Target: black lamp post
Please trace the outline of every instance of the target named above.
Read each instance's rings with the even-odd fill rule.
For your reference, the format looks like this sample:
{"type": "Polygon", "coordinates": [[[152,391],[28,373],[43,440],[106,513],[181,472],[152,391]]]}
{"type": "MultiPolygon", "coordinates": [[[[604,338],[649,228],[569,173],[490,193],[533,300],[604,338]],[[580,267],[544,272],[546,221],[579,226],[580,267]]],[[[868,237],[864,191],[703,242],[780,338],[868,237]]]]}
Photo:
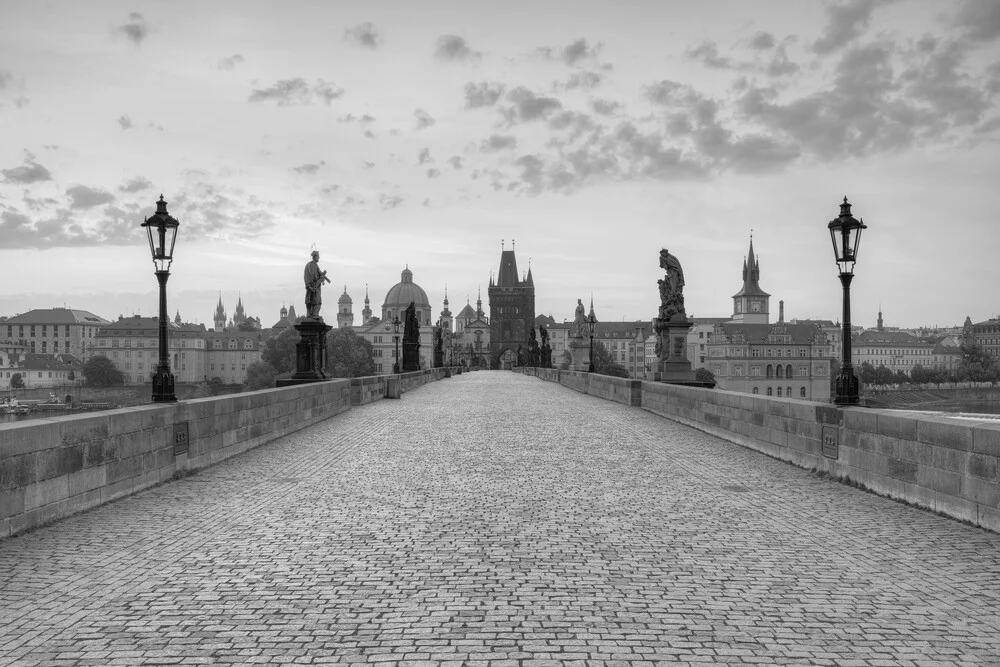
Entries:
{"type": "Polygon", "coordinates": [[[399,374],[400,365],[399,364],[399,341],[400,321],[397,314],[393,322],[395,347],[395,362],[393,368],[394,374],[399,374]]]}
{"type": "Polygon", "coordinates": [[[174,388],[174,378],[170,370],[167,336],[168,318],[167,310],[166,289],[179,222],[167,213],[167,203],[161,195],[156,205],[156,212],[151,218],[145,218],[141,226],[146,229],[153,261],[156,268],[155,274],[159,284],[159,360],[153,378],[152,402],[173,402],[177,400],[174,388]]]}
{"type": "Polygon", "coordinates": [[[860,404],[858,379],[854,374],[851,357],[850,285],[853,278],[854,265],[856,261],[862,231],[867,228],[863,221],[854,218],[851,214],[851,206],[845,196],[840,208],[840,215],[828,224],[837,263],[840,271],[840,279],[843,286],[843,361],[840,373],[836,380],[836,395],[833,402],[838,405],[856,405],[860,404]]]}
{"type": "Polygon", "coordinates": [[[590,360],[588,372],[593,373],[595,369],[593,361],[593,339],[595,330],[596,320],[592,311],[587,321],[590,335],[590,360]]]}
{"type": "Polygon", "coordinates": [[[481,356],[482,340],[478,338],[475,342],[476,350],[476,368],[479,369],[481,365],[481,356]]]}

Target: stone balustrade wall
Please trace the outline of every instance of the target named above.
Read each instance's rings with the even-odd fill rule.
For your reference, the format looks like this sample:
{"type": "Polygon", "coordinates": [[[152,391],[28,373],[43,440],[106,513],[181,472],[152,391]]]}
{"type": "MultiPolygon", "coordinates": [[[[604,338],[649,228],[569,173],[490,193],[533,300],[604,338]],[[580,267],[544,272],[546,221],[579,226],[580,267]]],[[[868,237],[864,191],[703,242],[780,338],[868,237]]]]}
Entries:
{"type": "MultiPolygon", "coordinates": [[[[387,376],[336,380],[183,401],[0,424],[0,540],[163,482],[176,475],[199,470],[360,405],[385,398],[387,376]]],[[[446,376],[443,367],[399,375],[405,389],[412,389],[446,376]]]]}
{"type": "Polygon", "coordinates": [[[862,408],[840,408],[827,404],[644,381],[628,381],[601,375],[552,370],[536,373],[540,379],[557,382],[584,393],[630,405],[623,383],[638,383],[639,405],[644,409],[796,465],[821,471],[846,482],[859,484],[875,492],[1000,532],[1000,420],[986,418],[977,420],[939,414],[862,408]]]}

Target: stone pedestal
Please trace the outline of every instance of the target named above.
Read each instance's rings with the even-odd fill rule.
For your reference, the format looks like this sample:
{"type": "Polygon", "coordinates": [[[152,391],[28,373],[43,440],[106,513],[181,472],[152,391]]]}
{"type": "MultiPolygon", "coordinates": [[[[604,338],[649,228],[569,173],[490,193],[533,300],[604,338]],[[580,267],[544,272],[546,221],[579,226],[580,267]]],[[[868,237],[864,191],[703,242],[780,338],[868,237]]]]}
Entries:
{"type": "Polygon", "coordinates": [[[326,324],[320,316],[316,318],[307,318],[293,326],[300,334],[300,339],[296,345],[296,371],[291,378],[276,380],[277,387],[286,386],[327,380],[331,378],[325,373],[326,357],[326,335],[333,327],[326,324]]]}
{"type": "Polygon", "coordinates": [[[654,371],[648,374],[652,380],[662,382],[684,384],[695,382],[695,375],[690,361],[686,357],[687,339],[688,331],[694,324],[686,320],[674,322],[656,321],[656,327],[660,343],[660,355],[654,371]]]}
{"type": "Polygon", "coordinates": [[[402,363],[401,372],[411,372],[420,370],[419,350],[420,346],[419,342],[404,342],[402,344],[402,363]]]}
{"type": "Polygon", "coordinates": [[[571,366],[571,370],[585,372],[589,371],[591,359],[590,354],[590,343],[589,339],[582,337],[575,337],[570,339],[569,346],[573,360],[571,366]]]}

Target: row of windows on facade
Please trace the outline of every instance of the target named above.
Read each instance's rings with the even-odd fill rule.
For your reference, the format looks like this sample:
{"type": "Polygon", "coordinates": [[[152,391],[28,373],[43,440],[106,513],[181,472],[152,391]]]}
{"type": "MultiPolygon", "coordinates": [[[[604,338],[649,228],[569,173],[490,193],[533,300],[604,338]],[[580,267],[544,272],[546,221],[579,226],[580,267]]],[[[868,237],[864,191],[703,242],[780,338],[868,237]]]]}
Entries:
{"type": "Polygon", "coordinates": [[[922,349],[904,348],[888,349],[878,348],[874,349],[868,348],[864,349],[852,348],[854,354],[881,355],[929,355],[933,352],[931,348],[922,349]]]}
{"type": "MultiPolygon", "coordinates": [[[[12,373],[19,373],[25,376],[29,376],[29,373],[25,371],[6,371],[5,377],[9,379],[12,377],[12,373]]],[[[67,377],[67,373],[64,371],[56,371],[57,375],[54,377],[61,377],[63,378],[67,377]]],[[[43,371],[37,371],[37,377],[42,378],[44,377],[43,373],[46,373],[43,371]]],[[[53,371],[47,371],[47,378],[53,378],[53,371]]]]}
{"type": "MultiPolygon", "coordinates": [[[[773,366],[769,364],[764,369],[765,377],[773,378],[793,377],[793,368],[791,364],[784,366],[779,365],[773,366]]],[[[757,377],[761,375],[762,368],[759,366],[754,366],[749,368],[749,376],[757,377]]],[[[798,376],[803,377],[809,377],[809,366],[798,366],[798,376]]],[[[741,366],[735,366],[733,369],[733,376],[743,376],[745,369],[741,366]]],[[[716,364],[713,369],[713,374],[718,375],[723,375],[722,366],[716,364]]],[[[816,375],[825,375],[825,368],[821,366],[816,369],[816,375]]]]}
{"type": "MultiPolygon", "coordinates": [[[[28,326],[28,333],[29,337],[36,337],[38,330],[40,330],[40,337],[47,337],[50,326],[51,326],[53,337],[59,337],[59,325],[6,325],[8,342],[12,342],[14,326],[18,326],[18,336],[22,338],[25,336],[25,327],[28,326]]],[[[82,329],[84,337],[94,338],[94,328],[86,327],[82,329]]],[[[63,325],[64,337],[70,337],[70,325],[63,325]]]]}
{"type": "MultiPolygon", "coordinates": [[[[820,347],[812,348],[802,347],[798,348],[798,355],[795,355],[793,350],[789,348],[765,348],[765,354],[761,356],[761,349],[753,346],[750,350],[750,356],[753,358],[766,357],[787,358],[806,358],[810,356],[809,352],[812,351],[816,357],[825,357],[827,351],[825,347],[820,347]]],[[[731,348],[726,348],[710,345],[709,352],[710,356],[721,357],[746,357],[746,348],[739,347],[731,348]]]]}
{"type": "MultiPolygon", "coordinates": [[[[40,346],[36,345],[36,341],[32,340],[29,343],[29,347],[30,353],[36,353],[39,349],[43,354],[48,353],[48,341],[44,340],[40,341],[40,346]]],[[[60,341],[54,340],[52,343],[52,353],[60,353],[60,341]]],[[[65,341],[63,346],[66,353],[71,352],[71,346],[70,341],[65,341]]],[[[83,350],[86,351],[86,344],[83,344],[83,350]]]]}
{"type": "MultiPolygon", "coordinates": [[[[799,395],[802,399],[807,397],[806,387],[800,387],[799,395]]],[[[786,387],[784,397],[793,397],[792,387],[786,387]]],[[[777,387],[776,396],[781,397],[783,396],[782,387],[777,387]]],[[[766,395],[770,396],[774,395],[771,387],[766,387],[766,395]]],[[[759,388],[755,386],[752,389],[752,394],[759,394],[759,388]]]]}
{"type": "MultiPolygon", "coordinates": [[[[120,356],[124,358],[131,358],[133,350],[116,350],[111,352],[112,358],[116,359],[120,356]]],[[[135,350],[136,358],[142,358],[146,353],[151,359],[155,359],[158,355],[158,351],[154,350],[145,351],[141,350],[135,350]]],[[[244,351],[239,353],[242,360],[246,360],[248,354],[244,351]]],[[[181,359],[186,359],[186,352],[180,352],[181,359]]],[[[175,353],[173,358],[177,359],[177,354],[175,353]]]]}
{"type": "MultiPolygon", "coordinates": [[[[99,341],[99,347],[143,347],[143,340],[145,340],[145,347],[153,348],[158,346],[158,340],[154,338],[144,339],[111,339],[110,342],[106,338],[99,341]]],[[[239,341],[235,339],[230,339],[226,348],[223,345],[223,340],[213,340],[212,349],[240,349],[239,341]]],[[[189,347],[188,343],[189,341],[193,343],[190,347],[203,348],[205,341],[200,339],[180,339],[179,343],[179,347],[189,347]]],[[[243,345],[243,349],[254,349],[254,341],[251,339],[244,339],[243,345]]],[[[171,347],[178,347],[176,344],[171,347]]]]}

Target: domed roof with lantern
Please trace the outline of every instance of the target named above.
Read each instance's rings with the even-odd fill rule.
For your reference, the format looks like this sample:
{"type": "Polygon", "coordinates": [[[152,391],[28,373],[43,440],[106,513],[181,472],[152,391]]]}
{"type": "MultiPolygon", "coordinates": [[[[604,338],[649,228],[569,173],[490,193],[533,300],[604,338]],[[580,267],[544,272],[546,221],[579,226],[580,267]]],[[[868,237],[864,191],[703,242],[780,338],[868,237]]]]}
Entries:
{"type": "Polygon", "coordinates": [[[425,308],[430,309],[430,304],[426,292],[417,284],[413,282],[413,273],[406,267],[401,274],[401,281],[388,290],[383,305],[383,310],[390,308],[407,308],[412,301],[417,308],[425,308]]]}
{"type": "Polygon", "coordinates": [[[353,304],[353,300],[348,293],[345,284],[344,291],[338,300],[338,304],[353,304]]]}

